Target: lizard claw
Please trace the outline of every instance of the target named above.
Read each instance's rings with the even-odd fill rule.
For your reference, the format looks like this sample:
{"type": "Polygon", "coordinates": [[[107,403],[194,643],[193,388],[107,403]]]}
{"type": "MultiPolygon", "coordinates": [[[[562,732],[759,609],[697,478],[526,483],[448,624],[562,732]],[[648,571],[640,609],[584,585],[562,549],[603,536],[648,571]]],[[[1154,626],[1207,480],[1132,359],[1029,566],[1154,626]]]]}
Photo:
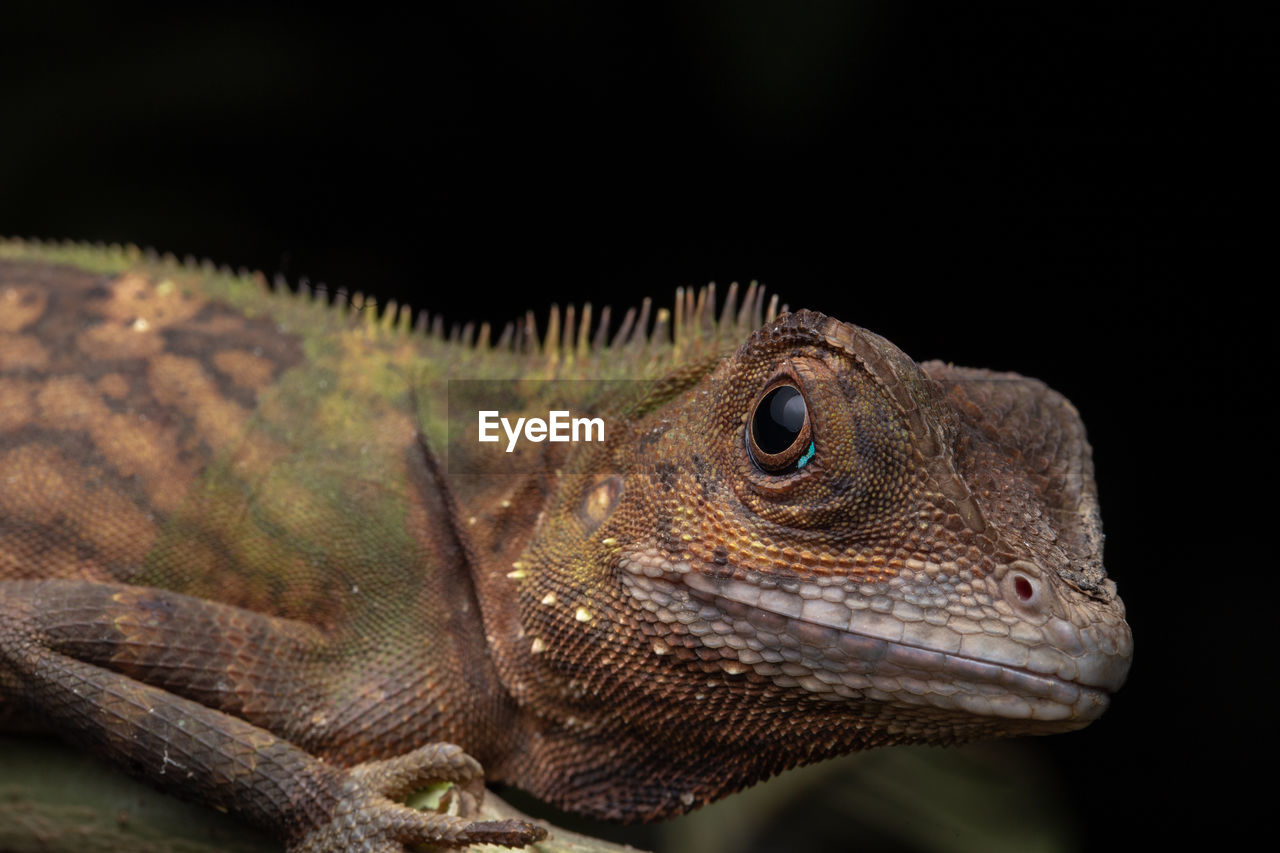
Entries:
{"type": "Polygon", "coordinates": [[[359,853],[405,853],[409,845],[426,844],[455,847],[484,843],[510,847],[522,847],[545,838],[547,830],[521,820],[473,821],[467,816],[474,814],[483,795],[483,774],[479,764],[459,747],[451,744],[432,744],[391,759],[362,763],[342,772],[338,798],[325,820],[288,847],[290,853],[337,853],[350,850],[359,853]],[[440,806],[459,814],[410,808],[399,801],[414,792],[443,781],[455,784],[440,806]]]}

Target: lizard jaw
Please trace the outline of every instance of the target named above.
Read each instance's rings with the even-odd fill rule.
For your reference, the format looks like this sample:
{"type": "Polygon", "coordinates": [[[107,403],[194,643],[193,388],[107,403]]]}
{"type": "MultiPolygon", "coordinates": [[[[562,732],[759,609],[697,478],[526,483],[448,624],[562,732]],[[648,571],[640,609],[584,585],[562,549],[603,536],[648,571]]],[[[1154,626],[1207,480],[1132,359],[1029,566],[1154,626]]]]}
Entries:
{"type": "MultiPolygon", "coordinates": [[[[868,700],[893,704],[934,707],[970,716],[1007,720],[1017,731],[1046,733],[1081,728],[1103,713],[1127,674],[1132,649],[1131,636],[1124,621],[1080,626],[1058,615],[1046,615],[1035,624],[1012,612],[1003,620],[970,618],[954,608],[926,607],[907,601],[913,579],[891,578],[871,583],[832,578],[782,582],[766,576],[744,578],[700,572],[686,562],[672,562],[654,550],[625,555],[620,565],[628,591],[640,606],[699,645],[718,649],[728,674],[752,671],[786,688],[799,688],[816,697],[831,700],[868,700]]],[[[964,577],[969,589],[983,588],[985,578],[964,577]]],[[[654,644],[658,653],[669,640],[654,644]]]]}

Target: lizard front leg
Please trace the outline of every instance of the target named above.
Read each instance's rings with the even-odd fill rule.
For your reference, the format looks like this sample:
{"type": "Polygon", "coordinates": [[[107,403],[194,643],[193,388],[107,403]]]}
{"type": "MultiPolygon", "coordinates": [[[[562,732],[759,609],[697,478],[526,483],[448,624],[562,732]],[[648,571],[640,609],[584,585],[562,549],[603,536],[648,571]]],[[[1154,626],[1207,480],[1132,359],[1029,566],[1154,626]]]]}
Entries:
{"type": "Polygon", "coordinates": [[[218,653],[219,644],[237,645],[247,637],[271,635],[281,649],[296,648],[315,640],[306,626],[163,591],[74,581],[25,581],[0,583],[0,684],[60,732],[90,745],[104,757],[167,791],[237,813],[281,837],[293,851],[397,851],[414,842],[458,846],[480,842],[521,846],[543,837],[543,830],[521,821],[474,822],[460,816],[413,810],[396,800],[441,780],[457,784],[464,812],[470,810],[483,790],[480,766],[457,746],[433,743],[399,757],[343,768],[323,761],[266,728],[177,693],[184,690],[228,708],[245,707],[245,697],[255,697],[253,678],[242,672],[215,682],[226,657],[218,653]],[[147,675],[165,686],[147,683],[136,676],[147,675]],[[172,648],[185,646],[175,662],[172,648]],[[234,680],[241,690],[225,689],[234,680]]]}

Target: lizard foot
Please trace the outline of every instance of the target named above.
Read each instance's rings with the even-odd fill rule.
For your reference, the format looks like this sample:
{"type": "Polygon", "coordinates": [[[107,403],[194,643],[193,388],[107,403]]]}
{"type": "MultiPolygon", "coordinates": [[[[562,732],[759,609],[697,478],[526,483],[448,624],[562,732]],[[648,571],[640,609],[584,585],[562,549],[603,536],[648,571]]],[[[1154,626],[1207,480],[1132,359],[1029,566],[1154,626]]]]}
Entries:
{"type": "Polygon", "coordinates": [[[545,838],[547,830],[521,820],[472,821],[465,815],[474,814],[483,795],[483,773],[479,763],[453,744],[431,744],[392,759],[362,763],[344,771],[337,803],[322,824],[316,826],[288,848],[291,853],[338,853],[343,850],[358,853],[401,853],[418,844],[458,847],[481,843],[520,848],[545,838]],[[455,783],[439,806],[459,814],[415,809],[398,802],[410,794],[440,782],[455,783]]]}

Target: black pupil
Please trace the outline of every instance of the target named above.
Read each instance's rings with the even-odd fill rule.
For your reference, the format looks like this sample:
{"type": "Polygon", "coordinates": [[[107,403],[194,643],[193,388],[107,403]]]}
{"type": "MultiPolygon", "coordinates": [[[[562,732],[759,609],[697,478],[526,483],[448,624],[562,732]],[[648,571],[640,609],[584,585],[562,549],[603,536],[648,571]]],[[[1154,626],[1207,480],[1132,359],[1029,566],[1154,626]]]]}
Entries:
{"type": "Polygon", "coordinates": [[[766,454],[779,454],[792,446],[802,430],[805,421],[806,407],[803,396],[795,387],[783,385],[772,390],[762,399],[753,416],[753,434],[757,447],[766,454]]]}

